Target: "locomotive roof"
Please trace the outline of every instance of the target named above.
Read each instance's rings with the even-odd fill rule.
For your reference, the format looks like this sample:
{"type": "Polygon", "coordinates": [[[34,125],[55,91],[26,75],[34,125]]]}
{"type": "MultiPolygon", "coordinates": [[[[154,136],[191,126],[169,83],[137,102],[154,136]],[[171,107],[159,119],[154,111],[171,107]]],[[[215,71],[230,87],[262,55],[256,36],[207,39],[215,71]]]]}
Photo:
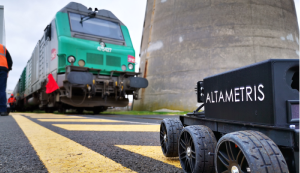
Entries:
{"type": "MultiPolygon", "coordinates": [[[[59,11],[61,12],[65,12],[65,14],[68,10],[77,11],[78,13],[82,12],[84,12],[88,13],[93,11],[87,10],[89,9],[85,6],[79,3],[73,2],[71,2],[68,4],[59,11]]],[[[122,24],[123,25],[124,25],[111,11],[102,9],[103,10],[98,10],[98,12],[96,12],[96,16],[100,17],[104,17],[110,19],[116,20],[122,24]]]]}

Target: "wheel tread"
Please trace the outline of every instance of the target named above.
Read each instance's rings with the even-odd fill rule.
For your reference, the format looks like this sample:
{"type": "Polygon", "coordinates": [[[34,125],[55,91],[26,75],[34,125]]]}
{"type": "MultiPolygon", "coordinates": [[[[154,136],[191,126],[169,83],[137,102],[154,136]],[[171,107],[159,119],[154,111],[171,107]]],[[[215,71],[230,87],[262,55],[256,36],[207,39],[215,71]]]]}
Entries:
{"type": "Polygon", "coordinates": [[[201,159],[201,160],[198,165],[197,170],[200,170],[198,171],[203,173],[210,172],[214,172],[214,163],[213,161],[214,157],[215,156],[207,154],[210,152],[213,152],[215,148],[217,142],[213,133],[208,127],[201,125],[193,125],[195,126],[191,126],[185,127],[191,129],[189,130],[197,139],[193,142],[196,144],[195,147],[198,147],[200,152],[198,155],[201,159]]]}
{"type": "MultiPolygon", "coordinates": [[[[263,172],[261,173],[267,172],[265,173],[274,172],[279,172],[281,173],[288,172],[287,164],[284,160],[284,158],[276,144],[268,137],[262,133],[257,131],[248,130],[246,131],[240,131],[227,134],[220,139],[218,143],[218,147],[220,143],[224,141],[222,140],[235,138],[241,141],[241,144],[246,145],[244,148],[249,148],[247,149],[247,153],[251,158],[255,159],[251,161],[256,165],[251,165],[257,170],[251,170],[254,172],[263,172]]],[[[216,151],[217,153],[217,148],[216,151]]]]}
{"type": "MultiPolygon", "coordinates": [[[[260,134],[256,132],[253,132],[257,134],[257,136],[260,136],[266,140],[267,146],[268,147],[272,150],[272,153],[269,153],[270,158],[271,157],[274,157],[274,155],[281,171],[282,172],[283,172],[281,163],[280,162],[278,158],[279,155],[280,157],[280,154],[279,153],[275,151],[277,147],[275,148],[273,147],[277,146],[273,143],[274,142],[269,140],[267,139],[266,139],[260,134]],[[274,145],[270,145],[270,143],[268,142],[272,142],[272,144],[274,145]]],[[[281,161],[286,165],[284,161],[282,159],[281,161]]]]}
{"type": "Polygon", "coordinates": [[[183,126],[181,122],[178,118],[167,118],[163,120],[162,123],[165,123],[168,133],[168,151],[165,153],[163,154],[167,157],[177,157],[178,155],[178,140],[180,133],[183,128],[183,126]]]}
{"type": "MultiPolygon", "coordinates": [[[[255,135],[256,134],[250,133],[253,131],[246,131],[244,132],[249,133],[248,137],[249,141],[251,141],[254,145],[255,148],[258,152],[257,156],[253,158],[256,158],[258,160],[262,160],[262,164],[264,165],[259,165],[257,166],[264,167],[267,173],[268,171],[269,173],[268,169],[265,168],[269,166],[267,165],[271,165],[271,160],[268,154],[267,155],[261,154],[266,152],[266,148],[262,146],[264,145],[261,140],[258,139],[255,135]]],[[[271,170],[271,172],[274,172],[274,170],[271,170]]],[[[270,169],[272,169],[271,166],[270,169]]]]}

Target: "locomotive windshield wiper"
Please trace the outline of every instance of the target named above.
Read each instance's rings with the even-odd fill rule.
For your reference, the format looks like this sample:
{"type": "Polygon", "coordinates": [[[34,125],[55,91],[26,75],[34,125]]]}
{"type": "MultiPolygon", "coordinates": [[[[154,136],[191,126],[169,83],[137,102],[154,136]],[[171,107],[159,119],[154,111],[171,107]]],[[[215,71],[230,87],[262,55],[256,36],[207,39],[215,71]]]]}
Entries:
{"type": "Polygon", "coordinates": [[[95,17],[96,16],[96,12],[92,12],[88,13],[88,16],[81,17],[80,23],[83,24],[83,22],[95,17]]]}

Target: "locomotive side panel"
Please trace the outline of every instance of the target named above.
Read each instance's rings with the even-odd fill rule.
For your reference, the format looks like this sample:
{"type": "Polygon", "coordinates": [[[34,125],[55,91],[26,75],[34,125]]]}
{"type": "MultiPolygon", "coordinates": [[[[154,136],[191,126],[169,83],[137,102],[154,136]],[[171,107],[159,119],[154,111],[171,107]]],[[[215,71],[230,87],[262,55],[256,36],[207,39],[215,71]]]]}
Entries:
{"type": "MultiPolygon", "coordinates": [[[[31,60],[32,62],[31,78],[32,87],[37,81],[38,81],[38,74],[39,58],[39,41],[38,41],[34,49],[31,60]]],[[[34,90],[33,87],[31,91],[32,92],[34,90]]]]}
{"type": "Polygon", "coordinates": [[[26,74],[27,70],[27,66],[26,65],[22,72],[20,79],[19,92],[20,98],[23,99],[25,94],[26,84],[27,75],[26,74]]]}
{"type": "Polygon", "coordinates": [[[25,97],[29,95],[30,94],[30,90],[32,83],[32,78],[31,80],[32,76],[31,74],[32,70],[32,56],[28,61],[27,63],[25,77],[26,75],[25,81],[24,96],[25,97]]]}
{"type": "Polygon", "coordinates": [[[39,45],[40,41],[39,40],[33,52],[33,55],[31,59],[32,63],[31,74],[31,85],[29,89],[29,95],[30,95],[36,91],[37,91],[38,87],[37,89],[39,78],[39,45]]]}
{"type": "Polygon", "coordinates": [[[45,72],[46,68],[45,53],[45,48],[44,50],[45,44],[45,39],[41,39],[40,41],[39,50],[39,62],[40,60],[39,65],[39,82],[40,86],[42,81],[43,82],[45,80],[46,76],[46,70],[45,72]]]}
{"type": "Polygon", "coordinates": [[[56,24],[55,20],[52,20],[51,25],[51,39],[47,39],[47,42],[45,46],[45,59],[48,66],[46,73],[46,79],[49,73],[51,73],[56,81],[57,81],[57,77],[58,59],[58,55],[57,57],[58,51],[58,42],[57,35],[56,24]]]}

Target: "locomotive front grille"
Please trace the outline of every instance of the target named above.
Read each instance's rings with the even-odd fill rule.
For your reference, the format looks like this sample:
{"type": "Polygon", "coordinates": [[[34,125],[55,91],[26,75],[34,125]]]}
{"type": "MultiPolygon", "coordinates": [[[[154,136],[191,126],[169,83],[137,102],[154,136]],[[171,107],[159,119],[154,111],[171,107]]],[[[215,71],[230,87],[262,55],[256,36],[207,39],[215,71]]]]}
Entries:
{"type": "Polygon", "coordinates": [[[121,65],[121,58],[120,57],[110,56],[106,56],[106,64],[107,66],[111,66],[120,67],[121,65]]]}
{"type": "Polygon", "coordinates": [[[99,54],[87,53],[87,63],[92,64],[103,65],[103,55],[99,54]]]}

